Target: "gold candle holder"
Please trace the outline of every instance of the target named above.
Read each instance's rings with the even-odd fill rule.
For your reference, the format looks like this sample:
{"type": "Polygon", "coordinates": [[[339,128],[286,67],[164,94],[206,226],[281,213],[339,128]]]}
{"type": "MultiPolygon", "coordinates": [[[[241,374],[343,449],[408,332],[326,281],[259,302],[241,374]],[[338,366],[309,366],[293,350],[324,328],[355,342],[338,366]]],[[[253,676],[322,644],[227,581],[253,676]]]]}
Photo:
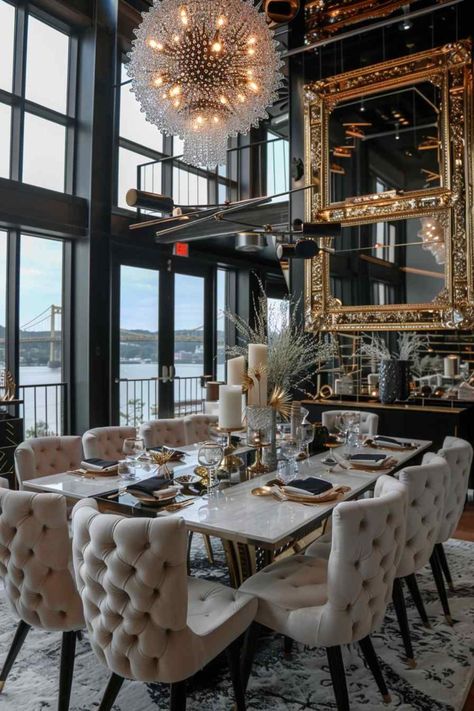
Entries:
{"type": "Polygon", "coordinates": [[[241,431],[245,428],[226,428],[216,427],[215,430],[219,433],[227,435],[227,441],[224,447],[224,456],[216,472],[223,472],[228,475],[237,468],[240,468],[244,466],[244,461],[239,457],[233,454],[236,448],[231,441],[232,433],[241,431]]]}
{"type": "Polygon", "coordinates": [[[259,435],[253,438],[252,445],[256,450],[256,457],[254,463],[246,469],[247,478],[250,479],[255,477],[269,472],[270,468],[262,462],[262,456],[263,448],[270,446],[270,442],[263,442],[259,435]]]}

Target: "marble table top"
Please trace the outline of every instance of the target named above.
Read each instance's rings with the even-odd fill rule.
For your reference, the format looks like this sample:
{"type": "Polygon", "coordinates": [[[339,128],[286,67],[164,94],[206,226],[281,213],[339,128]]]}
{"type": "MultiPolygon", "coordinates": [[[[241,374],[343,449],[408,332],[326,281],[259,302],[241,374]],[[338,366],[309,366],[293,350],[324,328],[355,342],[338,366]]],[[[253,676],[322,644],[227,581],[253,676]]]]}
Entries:
{"type": "MultiPolygon", "coordinates": [[[[350,486],[350,491],[335,502],[306,506],[300,503],[278,501],[272,497],[259,497],[252,495],[251,490],[275,478],[275,472],[237,484],[216,492],[210,498],[196,497],[194,503],[174,514],[164,513],[148,508],[144,509],[140,504],[120,506],[124,513],[131,515],[166,516],[181,516],[190,530],[246,544],[256,545],[266,548],[276,548],[294,537],[298,532],[312,527],[316,528],[329,515],[336,504],[343,500],[354,499],[373,487],[381,473],[389,474],[410,463],[431,446],[432,442],[424,440],[411,440],[418,446],[414,449],[396,451],[376,450],[388,455],[395,460],[393,468],[382,472],[337,469],[331,473],[323,462],[328,452],[318,454],[300,464],[300,477],[315,476],[336,484],[350,486]]],[[[108,495],[124,484],[116,477],[88,479],[65,473],[38,478],[24,482],[25,489],[61,493],[70,498],[99,497],[104,503],[108,495]]],[[[197,464],[197,447],[191,447],[185,464],[178,467],[181,472],[197,464]]],[[[142,478],[150,477],[154,472],[141,471],[137,474],[142,478]]]]}

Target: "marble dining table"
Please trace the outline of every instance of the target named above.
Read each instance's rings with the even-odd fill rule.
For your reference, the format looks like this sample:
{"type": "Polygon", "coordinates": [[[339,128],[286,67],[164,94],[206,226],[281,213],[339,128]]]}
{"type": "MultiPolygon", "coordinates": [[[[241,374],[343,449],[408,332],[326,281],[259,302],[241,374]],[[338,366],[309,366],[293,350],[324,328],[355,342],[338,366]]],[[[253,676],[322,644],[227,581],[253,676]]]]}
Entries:
{"type": "MultiPolygon", "coordinates": [[[[306,505],[299,502],[280,501],[270,496],[256,496],[251,492],[275,478],[275,472],[259,476],[239,483],[223,482],[211,496],[195,496],[186,507],[174,513],[142,505],[124,490],[124,482],[115,477],[87,479],[70,472],[35,478],[24,482],[24,487],[29,490],[61,493],[72,501],[88,497],[96,498],[102,511],[119,513],[129,516],[178,516],[183,519],[189,532],[222,539],[232,582],[237,586],[251,574],[291,548],[297,551],[305,546],[305,540],[313,535],[330,516],[335,505],[344,500],[356,499],[373,489],[380,474],[393,474],[401,468],[418,462],[422,454],[430,448],[431,441],[410,439],[411,448],[396,450],[380,448],[376,450],[390,457],[393,466],[379,471],[330,467],[324,463],[328,452],[317,454],[299,464],[299,478],[317,477],[336,485],[348,486],[348,490],[335,501],[306,505]],[[123,492],[117,497],[117,490],[123,492]]],[[[197,446],[187,447],[186,461],[173,467],[174,476],[191,472],[197,464],[197,446]]],[[[137,471],[137,478],[147,478],[154,473],[142,468],[137,471]]]]}

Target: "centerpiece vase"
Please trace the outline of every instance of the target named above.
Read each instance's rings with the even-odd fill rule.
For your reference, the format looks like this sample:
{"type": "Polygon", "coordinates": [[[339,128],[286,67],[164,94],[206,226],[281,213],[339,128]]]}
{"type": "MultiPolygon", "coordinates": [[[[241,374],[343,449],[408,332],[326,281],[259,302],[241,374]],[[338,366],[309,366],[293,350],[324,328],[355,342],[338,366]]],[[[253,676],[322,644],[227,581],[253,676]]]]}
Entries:
{"type": "Polygon", "coordinates": [[[399,372],[398,361],[394,359],[385,359],[380,362],[379,371],[379,395],[380,401],[384,404],[388,404],[392,403],[397,399],[399,391],[399,372]]]}

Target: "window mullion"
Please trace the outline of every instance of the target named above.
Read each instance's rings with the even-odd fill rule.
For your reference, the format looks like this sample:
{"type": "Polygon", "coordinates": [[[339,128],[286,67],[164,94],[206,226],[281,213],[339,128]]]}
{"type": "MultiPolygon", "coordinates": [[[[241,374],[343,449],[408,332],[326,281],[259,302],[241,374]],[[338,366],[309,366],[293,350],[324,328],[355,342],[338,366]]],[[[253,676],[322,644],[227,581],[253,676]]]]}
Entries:
{"type": "Polygon", "coordinates": [[[16,13],[15,32],[13,79],[13,93],[17,100],[14,104],[12,110],[10,177],[14,180],[22,180],[23,139],[24,115],[24,99],[26,64],[27,32],[27,14],[24,7],[17,7],[16,13]]]}

